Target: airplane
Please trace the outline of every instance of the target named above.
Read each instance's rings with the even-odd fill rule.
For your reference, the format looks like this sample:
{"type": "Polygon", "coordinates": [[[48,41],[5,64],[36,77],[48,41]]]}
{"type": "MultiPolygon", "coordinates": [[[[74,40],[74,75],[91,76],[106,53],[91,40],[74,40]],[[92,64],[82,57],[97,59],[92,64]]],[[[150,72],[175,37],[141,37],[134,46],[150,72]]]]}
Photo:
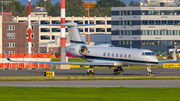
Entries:
{"type": "MultiPolygon", "coordinates": [[[[158,61],[157,57],[156,56],[151,50],[145,49],[126,48],[118,47],[114,47],[113,45],[109,44],[90,45],[86,43],[83,41],[78,29],[78,26],[91,26],[89,25],[78,25],[77,23],[71,22],[67,22],[62,25],[58,24],[50,24],[52,25],[46,24],[39,24],[42,26],[67,26],[68,28],[70,39],[70,41],[72,44],[66,47],[66,51],[74,56],[77,56],[89,62],[54,62],[34,61],[20,61],[12,60],[8,57],[7,53],[3,50],[5,54],[8,61],[14,62],[18,62],[37,63],[41,63],[60,64],[65,64],[84,65],[90,65],[89,69],[87,69],[87,75],[92,74],[92,76],[95,72],[93,69],[94,66],[100,66],[117,67],[117,69],[114,69],[113,74],[116,75],[122,74],[120,73],[125,71],[122,68],[122,66],[135,66],[133,65],[142,66],[147,66],[147,71],[149,76],[153,74],[151,70],[151,66],[169,62],[177,61],[177,58],[174,50],[174,53],[173,60],[162,61],[158,61]]],[[[38,24],[33,24],[36,25],[40,25],[38,24]]]]}

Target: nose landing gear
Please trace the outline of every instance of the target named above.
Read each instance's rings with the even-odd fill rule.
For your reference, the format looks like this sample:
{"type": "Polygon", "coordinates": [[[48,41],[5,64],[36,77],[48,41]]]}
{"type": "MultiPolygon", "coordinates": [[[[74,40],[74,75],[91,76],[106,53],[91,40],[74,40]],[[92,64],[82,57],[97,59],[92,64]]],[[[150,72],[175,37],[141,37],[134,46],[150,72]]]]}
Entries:
{"type": "Polygon", "coordinates": [[[148,75],[149,76],[154,76],[151,70],[151,67],[149,66],[147,67],[148,75]]]}

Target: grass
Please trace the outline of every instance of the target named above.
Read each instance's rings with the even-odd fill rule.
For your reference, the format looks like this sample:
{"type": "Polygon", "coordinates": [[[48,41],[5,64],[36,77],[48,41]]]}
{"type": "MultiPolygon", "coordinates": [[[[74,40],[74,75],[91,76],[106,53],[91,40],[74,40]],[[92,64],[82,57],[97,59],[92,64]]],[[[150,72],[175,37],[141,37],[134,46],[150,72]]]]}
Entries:
{"type": "Polygon", "coordinates": [[[115,87],[112,88],[108,87],[101,88],[91,87],[82,87],[78,88],[72,87],[0,87],[0,101],[40,101],[38,100],[47,101],[95,101],[179,101],[180,99],[179,93],[180,89],[180,88],[135,88],[115,87]]]}
{"type": "Polygon", "coordinates": [[[180,76],[117,76],[119,75],[113,76],[101,76],[95,75],[97,76],[91,75],[92,76],[88,75],[90,76],[62,76],[48,77],[38,76],[34,77],[36,76],[24,77],[0,77],[0,81],[71,81],[76,80],[74,81],[83,80],[180,80],[180,76]]]}

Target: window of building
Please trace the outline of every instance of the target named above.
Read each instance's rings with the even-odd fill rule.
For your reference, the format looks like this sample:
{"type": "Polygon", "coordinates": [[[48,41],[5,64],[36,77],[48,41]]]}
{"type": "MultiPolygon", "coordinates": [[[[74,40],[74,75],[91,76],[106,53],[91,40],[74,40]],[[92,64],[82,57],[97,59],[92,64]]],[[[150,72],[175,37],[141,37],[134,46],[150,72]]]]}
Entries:
{"type": "Polygon", "coordinates": [[[167,35],[167,31],[166,30],[162,30],[162,35],[167,35]]]}
{"type": "Polygon", "coordinates": [[[7,43],[7,47],[15,47],[15,43],[7,43]]]}
{"type": "Polygon", "coordinates": [[[143,35],[147,35],[147,30],[143,30],[143,35]]]}
{"type": "Polygon", "coordinates": [[[122,35],[122,31],[119,31],[119,35],[122,35]]]}
{"type": "Polygon", "coordinates": [[[130,36],[130,31],[126,31],[128,36],[129,34],[130,36]]]}
{"type": "Polygon", "coordinates": [[[160,41],[158,40],[156,40],[155,43],[156,45],[160,45],[160,41]]]}
{"type": "Polygon", "coordinates": [[[125,41],[123,41],[123,45],[125,45],[125,41]]]}
{"type": "Polygon", "coordinates": [[[55,36],[53,34],[52,36],[52,40],[55,40],[55,36]]]}
{"type": "Polygon", "coordinates": [[[126,45],[129,45],[129,41],[126,41],[126,45]]]}
{"type": "Polygon", "coordinates": [[[130,31],[130,35],[132,35],[132,31],[130,31]]]}
{"type": "MultiPolygon", "coordinates": [[[[34,47],[34,43],[31,43],[31,47],[34,47]]],[[[28,47],[28,43],[26,43],[26,47],[28,47]]]]}
{"type": "Polygon", "coordinates": [[[123,34],[124,35],[126,35],[126,31],[124,29],[123,34]]]}
{"type": "Polygon", "coordinates": [[[15,39],[15,33],[7,33],[7,39],[15,39]]]}
{"type": "Polygon", "coordinates": [[[174,42],[172,40],[168,40],[168,45],[174,45],[174,42]]]}
{"type": "Polygon", "coordinates": [[[130,41],[130,45],[132,45],[132,41],[130,41]]]}
{"type": "MultiPolygon", "coordinates": [[[[31,30],[34,30],[34,26],[31,26],[31,30]]],[[[27,31],[29,29],[27,25],[26,27],[27,31]]]]}
{"type": "Polygon", "coordinates": [[[7,51],[7,53],[14,54],[16,52],[12,51],[7,51]]]}
{"type": "MultiPolygon", "coordinates": [[[[31,53],[34,53],[34,51],[31,51],[31,53]]],[[[28,51],[25,52],[28,53],[28,51]]]]}
{"type": "Polygon", "coordinates": [[[150,39],[149,41],[149,45],[153,44],[152,43],[150,39]]]}
{"type": "Polygon", "coordinates": [[[15,26],[13,25],[7,25],[7,30],[15,30],[15,26]]]}
{"type": "Polygon", "coordinates": [[[145,45],[145,43],[146,42],[142,41],[142,45],[145,45]]]}
{"type": "Polygon", "coordinates": [[[41,38],[41,40],[50,40],[50,36],[48,35],[42,35],[41,38]]]}
{"type": "Polygon", "coordinates": [[[149,35],[152,35],[152,31],[150,29],[149,31],[149,35]]]}
{"type": "Polygon", "coordinates": [[[122,45],[122,43],[123,42],[119,41],[119,45],[122,45]]]}
{"type": "MultiPolygon", "coordinates": [[[[31,33],[31,39],[34,39],[34,33],[31,33]]],[[[29,35],[28,37],[29,33],[26,33],[26,39],[30,38],[29,37],[29,35]]]]}

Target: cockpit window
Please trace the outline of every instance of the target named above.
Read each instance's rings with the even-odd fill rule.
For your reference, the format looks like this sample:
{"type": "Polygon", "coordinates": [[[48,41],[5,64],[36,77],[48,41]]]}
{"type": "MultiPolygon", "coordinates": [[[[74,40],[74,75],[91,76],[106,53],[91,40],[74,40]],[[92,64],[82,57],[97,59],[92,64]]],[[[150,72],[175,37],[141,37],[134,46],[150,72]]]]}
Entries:
{"type": "Polygon", "coordinates": [[[143,52],[142,55],[145,56],[143,55],[150,56],[154,56],[154,53],[152,52],[143,52]]]}

